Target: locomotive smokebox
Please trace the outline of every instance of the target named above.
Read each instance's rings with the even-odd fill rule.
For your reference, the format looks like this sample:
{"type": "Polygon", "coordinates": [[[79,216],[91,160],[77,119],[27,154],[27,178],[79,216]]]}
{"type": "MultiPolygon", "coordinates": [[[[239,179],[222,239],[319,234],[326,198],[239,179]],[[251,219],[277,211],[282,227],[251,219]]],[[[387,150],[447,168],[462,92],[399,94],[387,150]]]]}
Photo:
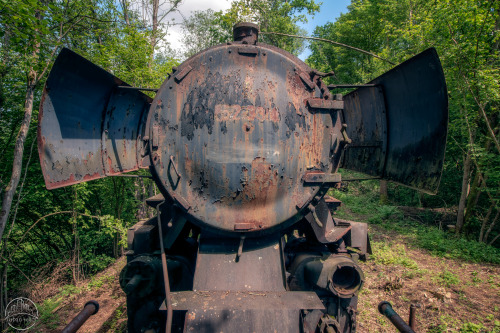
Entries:
{"type": "Polygon", "coordinates": [[[353,332],[356,326],[357,295],[365,279],[356,261],[365,258],[370,249],[366,224],[336,219],[332,213],[341,203],[327,195],[328,189],[341,185],[339,166],[431,193],[437,192],[443,164],[447,127],[447,90],[440,62],[435,49],[426,50],[345,96],[329,92],[343,85],[325,86],[320,73],[284,50],[258,42],[258,25],[243,23],[234,26],[234,41],[208,48],[186,60],[167,78],[152,98],[70,50],[64,48],[56,59],[45,86],[39,112],[38,145],[42,170],[47,188],[52,189],[147,168],[160,193],[145,201],[158,212],[156,217],[136,223],[128,232],[127,264],[120,277],[120,283],[127,294],[128,332],[167,332],[171,330],[205,332],[307,332],[330,331],[353,332]]]}

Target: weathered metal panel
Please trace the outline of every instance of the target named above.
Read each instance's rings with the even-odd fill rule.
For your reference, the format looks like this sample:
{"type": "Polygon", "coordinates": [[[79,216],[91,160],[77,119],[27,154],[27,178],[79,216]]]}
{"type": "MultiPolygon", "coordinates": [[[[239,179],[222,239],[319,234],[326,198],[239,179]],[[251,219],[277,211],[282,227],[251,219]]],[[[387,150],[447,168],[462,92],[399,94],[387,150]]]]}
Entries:
{"type": "Polygon", "coordinates": [[[377,176],[382,175],[385,162],[387,141],[387,122],[384,97],[381,87],[362,87],[344,97],[345,106],[344,113],[344,120],[347,125],[346,129],[347,135],[352,141],[347,147],[344,153],[343,163],[342,167],[348,169],[366,173],[370,175],[377,176]]]}
{"type": "Polygon", "coordinates": [[[447,89],[441,65],[435,49],[431,48],[404,62],[371,82],[377,87],[361,88],[345,96],[345,114],[348,134],[354,143],[346,151],[343,167],[381,177],[431,194],[437,191],[443,165],[447,131],[448,109],[447,89]],[[387,142],[382,134],[371,131],[384,130],[382,122],[383,112],[380,94],[374,89],[381,89],[384,94],[387,137],[387,142]],[[387,145],[385,157],[383,151],[385,144],[387,145]]]}
{"type": "Polygon", "coordinates": [[[176,73],[182,74],[182,80],[176,80],[174,76],[163,84],[153,101],[148,121],[154,172],[162,183],[163,190],[181,206],[198,224],[229,232],[249,232],[260,233],[288,225],[299,218],[297,209],[312,199],[320,185],[303,187],[302,176],[310,170],[329,174],[333,168],[331,156],[337,153],[340,125],[337,112],[311,112],[306,101],[320,96],[319,89],[311,89],[299,75],[308,76],[312,70],[299,60],[278,49],[264,45],[249,45],[235,44],[217,46],[202,52],[180,65],[176,73]]]}
{"type": "MultiPolygon", "coordinates": [[[[171,293],[173,308],[175,310],[188,310],[192,309],[203,310],[258,310],[283,309],[306,309],[310,310],[315,309],[324,309],[324,305],[315,292],[305,291],[258,292],[246,291],[181,291],[171,293]]],[[[159,310],[167,310],[164,302],[159,310]]]]}
{"type": "Polygon", "coordinates": [[[240,256],[237,255],[241,240],[237,238],[208,238],[202,235],[200,241],[193,288],[197,290],[255,291],[285,291],[285,283],[282,268],[280,242],[277,236],[270,239],[258,238],[248,238],[243,241],[240,256]]]}
{"type": "Polygon", "coordinates": [[[114,175],[129,171],[137,170],[139,162],[141,158],[141,151],[142,137],[141,126],[146,122],[147,112],[149,105],[148,97],[140,92],[123,89],[114,89],[110,98],[105,114],[103,129],[102,142],[103,156],[106,175],[114,175]]]}
{"type": "Polygon", "coordinates": [[[225,332],[251,333],[258,332],[282,332],[297,333],[301,332],[300,314],[300,310],[296,310],[273,308],[275,309],[257,310],[232,310],[228,309],[220,311],[214,310],[197,310],[187,311],[184,332],[198,332],[202,333],[225,332]]]}
{"type": "Polygon", "coordinates": [[[42,170],[47,188],[51,189],[66,186],[123,172],[138,169],[138,153],[137,146],[138,132],[144,117],[144,112],[151,99],[139,91],[133,90],[115,91],[117,87],[127,84],[69,49],[64,48],[56,59],[45,86],[39,111],[38,146],[42,170]],[[103,142],[103,130],[107,130],[105,139],[103,142]],[[106,118],[106,125],[102,124],[106,118]]]}

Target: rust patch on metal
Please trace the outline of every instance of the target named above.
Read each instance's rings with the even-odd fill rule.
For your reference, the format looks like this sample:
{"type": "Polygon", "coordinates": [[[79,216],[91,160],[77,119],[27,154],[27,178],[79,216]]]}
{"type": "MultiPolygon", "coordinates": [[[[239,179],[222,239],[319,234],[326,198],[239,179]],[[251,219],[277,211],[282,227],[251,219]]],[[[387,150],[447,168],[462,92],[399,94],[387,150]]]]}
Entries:
{"type": "Polygon", "coordinates": [[[259,106],[257,107],[253,105],[239,106],[241,105],[229,105],[217,104],[215,107],[215,119],[218,121],[224,121],[245,120],[252,121],[256,119],[261,122],[266,121],[271,121],[277,123],[279,122],[280,118],[279,110],[276,107],[272,108],[266,108],[259,106]]]}

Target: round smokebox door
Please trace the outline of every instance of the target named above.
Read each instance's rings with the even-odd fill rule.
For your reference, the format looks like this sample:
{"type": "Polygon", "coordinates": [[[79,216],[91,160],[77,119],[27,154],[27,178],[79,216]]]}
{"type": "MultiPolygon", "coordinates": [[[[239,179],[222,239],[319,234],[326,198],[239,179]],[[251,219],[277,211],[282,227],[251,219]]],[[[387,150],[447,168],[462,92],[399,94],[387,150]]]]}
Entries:
{"type": "Polygon", "coordinates": [[[333,128],[337,116],[328,112],[310,112],[306,104],[307,99],[318,95],[314,88],[308,87],[299,76],[311,70],[298,59],[274,47],[234,44],[214,47],[200,53],[184,62],[161,87],[152,104],[150,112],[150,145],[153,168],[159,179],[162,192],[175,200],[197,223],[224,231],[239,232],[255,232],[283,227],[297,220],[299,210],[309,202],[318,190],[318,186],[305,186],[302,179],[305,173],[313,170],[331,172],[330,150],[334,139],[333,128]]]}

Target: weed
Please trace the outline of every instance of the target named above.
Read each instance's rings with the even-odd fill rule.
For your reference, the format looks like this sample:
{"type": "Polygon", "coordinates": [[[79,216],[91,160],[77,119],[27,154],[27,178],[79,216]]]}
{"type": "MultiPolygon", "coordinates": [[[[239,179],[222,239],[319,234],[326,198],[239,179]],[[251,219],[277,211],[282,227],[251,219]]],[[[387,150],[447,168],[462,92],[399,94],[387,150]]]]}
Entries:
{"type": "Polygon", "coordinates": [[[51,299],[48,299],[38,306],[39,314],[39,323],[46,325],[50,329],[56,329],[60,321],[59,317],[54,311],[60,304],[62,299],[55,300],[51,299]]]}
{"type": "Polygon", "coordinates": [[[428,250],[435,255],[447,258],[461,259],[473,262],[483,262],[500,264],[500,249],[486,244],[460,237],[450,236],[450,234],[439,229],[433,225],[434,219],[432,214],[428,212],[422,212],[418,223],[415,219],[405,218],[404,216],[396,206],[386,205],[380,206],[378,193],[375,190],[377,186],[374,182],[367,182],[362,184],[350,185],[348,189],[349,194],[340,190],[334,190],[329,193],[343,202],[345,209],[338,210],[337,216],[341,218],[351,219],[361,221],[367,221],[374,224],[378,224],[385,228],[407,236],[416,246],[428,250]]]}
{"type": "Polygon", "coordinates": [[[493,289],[500,289],[500,276],[496,275],[489,275],[487,281],[493,289]]]}
{"type": "Polygon", "coordinates": [[[87,285],[89,290],[93,290],[98,289],[102,287],[104,283],[104,277],[102,276],[98,278],[92,278],[88,285],[87,285]]]}
{"type": "Polygon", "coordinates": [[[403,278],[408,279],[421,278],[427,274],[428,274],[428,270],[424,269],[420,269],[419,268],[415,269],[409,269],[404,271],[403,274],[403,278]]]}
{"type": "Polygon", "coordinates": [[[469,322],[467,322],[462,325],[459,332],[468,333],[475,333],[484,332],[485,330],[485,328],[483,324],[477,324],[469,322]]]}
{"type": "Polygon", "coordinates": [[[400,298],[403,302],[407,303],[411,302],[409,301],[411,300],[404,295],[401,295],[400,298]]]}
{"type": "Polygon", "coordinates": [[[82,292],[82,288],[69,284],[71,285],[66,285],[60,288],[59,287],[59,292],[58,296],[61,297],[66,297],[76,295],[81,293],[82,292]]]}
{"type": "Polygon", "coordinates": [[[385,265],[398,265],[409,268],[415,269],[419,268],[415,261],[409,258],[406,252],[404,245],[400,244],[389,244],[382,242],[373,242],[372,244],[373,252],[372,256],[376,262],[385,265]]]}
{"type": "Polygon", "coordinates": [[[441,333],[446,331],[446,326],[442,324],[438,325],[432,326],[426,331],[429,333],[441,333]]]}
{"type": "Polygon", "coordinates": [[[399,219],[403,217],[403,216],[397,207],[393,206],[385,205],[375,207],[376,213],[367,220],[371,223],[379,224],[390,219],[399,219]]]}
{"type": "Polygon", "coordinates": [[[479,278],[475,276],[473,276],[471,280],[474,285],[476,285],[482,283],[483,281],[479,278]]]}
{"type": "Polygon", "coordinates": [[[460,280],[456,275],[449,271],[445,268],[442,272],[432,278],[434,282],[445,287],[449,287],[453,285],[456,285],[460,283],[460,280]]]}

